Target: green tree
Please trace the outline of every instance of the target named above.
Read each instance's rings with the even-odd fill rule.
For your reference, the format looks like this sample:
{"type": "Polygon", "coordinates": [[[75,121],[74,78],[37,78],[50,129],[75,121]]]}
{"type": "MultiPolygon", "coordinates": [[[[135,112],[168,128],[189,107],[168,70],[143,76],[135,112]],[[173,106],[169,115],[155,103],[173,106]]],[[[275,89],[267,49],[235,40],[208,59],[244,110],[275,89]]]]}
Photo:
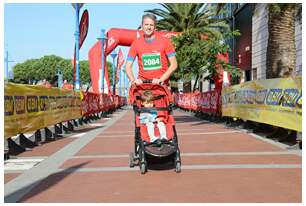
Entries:
{"type": "Polygon", "coordinates": [[[295,34],[295,24],[297,17],[301,20],[301,4],[291,3],[285,3],[281,4],[268,4],[268,30],[269,34],[266,58],[266,78],[277,78],[285,76],[290,76],[295,71],[296,67],[296,57],[295,34]]]}
{"type": "MultiPolygon", "coordinates": [[[[46,79],[48,81],[53,81],[57,73],[59,67],[62,71],[63,75],[63,79],[66,79],[71,84],[73,80],[72,71],[72,63],[71,59],[66,59],[53,55],[48,55],[50,56],[45,56],[39,59],[31,59],[26,61],[22,63],[16,64],[13,68],[14,74],[14,78],[13,82],[18,83],[27,83],[35,81],[36,82],[40,80],[46,79]]],[[[80,61],[80,78],[82,84],[86,84],[90,82],[89,67],[88,61],[80,61]]]]}
{"type": "Polygon", "coordinates": [[[113,66],[112,67],[113,64],[111,62],[107,61],[108,72],[108,76],[110,84],[112,85],[112,78],[113,80],[112,76],[113,66]]]}
{"type": "MultiPolygon", "coordinates": [[[[174,38],[173,41],[177,49],[177,58],[179,67],[173,76],[175,80],[181,78],[184,80],[188,81],[195,78],[194,91],[196,88],[197,82],[203,73],[208,73],[208,79],[212,79],[213,76],[218,75],[218,68],[222,68],[230,73],[233,78],[241,75],[238,69],[217,58],[218,54],[223,54],[229,51],[229,46],[223,43],[218,39],[211,38],[204,41],[199,37],[200,34],[195,32],[191,33],[182,32],[182,34],[174,38]]],[[[236,35],[235,31],[233,34],[227,35],[229,36],[236,35]]]]}
{"type": "Polygon", "coordinates": [[[91,81],[89,67],[89,63],[86,59],[86,61],[82,60],[84,61],[80,61],[80,75],[81,83],[84,84],[89,84],[91,81]]]}
{"type": "Polygon", "coordinates": [[[159,9],[147,10],[145,11],[156,15],[162,18],[157,22],[157,29],[177,32],[185,32],[189,30],[192,30],[196,32],[210,35],[218,38],[222,37],[222,32],[229,30],[229,27],[223,19],[215,18],[216,12],[216,6],[211,7],[207,4],[199,3],[165,3],[160,5],[165,9],[159,9]]]}
{"type": "Polygon", "coordinates": [[[25,63],[20,63],[16,64],[13,68],[14,75],[14,79],[13,82],[26,84],[30,81],[28,80],[35,80],[35,71],[32,66],[39,61],[36,59],[31,59],[24,62],[25,63]]]}
{"type": "MultiPolygon", "coordinates": [[[[26,60],[25,62],[17,64],[13,67],[14,77],[13,82],[18,83],[26,84],[30,82],[36,82],[45,79],[50,82],[54,82],[55,77],[59,68],[62,72],[63,76],[63,80],[67,80],[68,83],[73,83],[72,60],[70,59],[65,59],[58,56],[52,55],[48,55],[50,56],[45,56],[39,59],[34,59],[26,60]]],[[[89,68],[89,62],[86,60],[82,60],[80,63],[80,76],[81,84],[90,84],[91,80],[89,68]]],[[[108,74],[110,82],[112,82],[112,63],[107,61],[108,69],[108,74]]]]}
{"type": "Polygon", "coordinates": [[[217,65],[221,65],[233,75],[239,75],[237,69],[224,62],[220,61],[216,58],[217,55],[225,53],[229,51],[229,46],[223,43],[227,39],[239,34],[239,31],[231,31],[229,26],[224,19],[216,18],[217,13],[220,12],[221,7],[219,5],[209,6],[207,4],[187,3],[171,3],[167,4],[161,4],[165,9],[155,9],[145,11],[161,17],[157,24],[157,28],[161,30],[165,30],[179,32],[182,34],[172,39],[176,47],[178,64],[178,68],[171,78],[173,80],[181,79],[189,81],[194,78],[196,82],[193,89],[194,90],[201,75],[206,72],[209,72],[209,77],[211,77],[217,73],[217,65]]]}
{"type": "Polygon", "coordinates": [[[73,83],[73,79],[72,66],[72,60],[70,59],[61,59],[58,63],[57,68],[61,69],[63,76],[63,80],[67,80],[67,82],[72,83],[73,83]]]}

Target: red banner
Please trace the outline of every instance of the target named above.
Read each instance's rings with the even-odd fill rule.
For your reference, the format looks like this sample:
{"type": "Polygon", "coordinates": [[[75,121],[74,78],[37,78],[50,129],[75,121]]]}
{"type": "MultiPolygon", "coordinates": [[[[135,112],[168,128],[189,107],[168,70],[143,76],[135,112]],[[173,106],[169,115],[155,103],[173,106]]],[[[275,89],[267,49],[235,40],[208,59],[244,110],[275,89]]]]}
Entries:
{"type": "Polygon", "coordinates": [[[215,114],[222,114],[220,113],[221,103],[221,92],[217,90],[212,90],[214,91],[210,91],[201,93],[190,93],[178,94],[174,94],[174,100],[176,104],[180,107],[184,109],[201,112],[215,114]]]}
{"type": "MultiPolygon", "coordinates": [[[[125,46],[130,46],[134,40],[140,37],[140,35],[143,35],[143,31],[139,30],[123,29],[115,28],[111,28],[107,33],[107,37],[106,46],[104,47],[105,53],[105,57],[111,53],[118,45],[125,46]]],[[[99,75],[99,68],[101,71],[101,41],[97,41],[91,48],[89,52],[89,56],[90,70],[91,77],[92,87],[95,93],[99,93],[101,88],[99,85],[101,82],[99,75]],[[97,65],[100,64],[100,67],[92,66],[90,65],[97,65]],[[95,61],[92,64],[91,61],[95,61]]],[[[155,33],[166,37],[169,38],[178,34],[177,32],[169,32],[161,31],[155,33]]],[[[110,93],[109,86],[109,81],[107,75],[107,70],[105,70],[105,82],[107,82],[107,86],[104,86],[104,88],[108,88],[109,93],[110,93]]]]}
{"type": "Polygon", "coordinates": [[[117,64],[116,77],[116,81],[120,80],[119,79],[120,70],[121,68],[124,63],[124,59],[123,54],[121,49],[119,49],[117,60],[117,64]]]}
{"type": "Polygon", "coordinates": [[[104,112],[109,110],[116,109],[126,104],[127,102],[125,97],[117,96],[119,95],[112,96],[105,94],[97,94],[89,92],[83,92],[83,97],[81,105],[83,116],[86,116],[100,112],[104,112]]]}
{"type": "MultiPolygon", "coordinates": [[[[88,31],[89,21],[89,17],[88,12],[89,11],[85,10],[82,15],[81,20],[79,26],[80,35],[79,42],[79,49],[81,48],[84,41],[87,35],[88,31]]],[[[74,46],[74,54],[72,63],[73,71],[73,82],[75,82],[76,76],[76,46],[74,46]]]]}
{"type": "MultiPolygon", "coordinates": [[[[101,41],[99,41],[90,49],[88,57],[89,57],[89,63],[90,73],[93,91],[95,93],[101,93],[104,91],[101,91],[101,67],[102,67],[101,62],[101,41]]],[[[106,58],[105,57],[104,78],[104,87],[105,91],[107,88],[108,93],[110,93],[110,84],[108,76],[108,70],[106,62],[106,58]]]]}
{"type": "Polygon", "coordinates": [[[85,10],[82,15],[79,27],[80,34],[79,45],[79,49],[81,48],[84,41],[86,37],[88,32],[89,22],[89,17],[88,12],[89,11],[85,10]]]}
{"type": "Polygon", "coordinates": [[[124,63],[124,57],[121,49],[119,49],[117,63],[117,68],[119,68],[120,69],[124,63]]]}

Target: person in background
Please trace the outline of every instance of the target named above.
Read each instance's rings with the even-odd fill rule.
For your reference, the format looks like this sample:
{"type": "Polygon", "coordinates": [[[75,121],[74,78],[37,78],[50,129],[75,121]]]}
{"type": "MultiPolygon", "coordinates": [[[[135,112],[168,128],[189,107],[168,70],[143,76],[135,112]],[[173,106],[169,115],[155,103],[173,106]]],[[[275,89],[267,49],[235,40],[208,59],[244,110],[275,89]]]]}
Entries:
{"type": "Polygon", "coordinates": [[[63,81],[63,85],[62,89],[66,89],[73,90],[73,85],[68,83],[66,79],[63,81]]]}

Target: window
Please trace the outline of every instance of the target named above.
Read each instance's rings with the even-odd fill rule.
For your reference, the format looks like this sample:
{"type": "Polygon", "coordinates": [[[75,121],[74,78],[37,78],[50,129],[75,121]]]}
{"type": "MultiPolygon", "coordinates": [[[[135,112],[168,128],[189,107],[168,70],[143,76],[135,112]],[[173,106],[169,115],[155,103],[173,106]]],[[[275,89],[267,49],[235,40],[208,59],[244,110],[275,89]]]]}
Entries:
{"type": "Polygon", "coordinates": [[[253,68],[252,71],[252,80],[257,80],[257,68],[253,68]]]}
{"type": "Polygon", "coordinates": [[[245,70],[245,81],[251,81],[252,80],[251,75],[251,70],[245,70]]]}

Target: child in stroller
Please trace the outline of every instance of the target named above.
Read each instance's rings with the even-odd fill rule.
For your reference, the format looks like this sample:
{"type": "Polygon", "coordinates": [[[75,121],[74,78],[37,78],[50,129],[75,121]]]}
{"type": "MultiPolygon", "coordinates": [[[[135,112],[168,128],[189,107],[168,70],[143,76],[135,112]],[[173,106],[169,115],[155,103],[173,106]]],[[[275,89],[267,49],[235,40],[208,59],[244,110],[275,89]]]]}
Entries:
{"type": "Polygon", "coordinates": [[[138,164],[143,175],[147,170],[147,156],[155,158],[160,158],[170,157],[174,164],[176,173],[181,171],[181,165],[180,150],[179,150],[174,118],[172,114],[173,104],[173,99],[171,93],[165,85],[152,84],[150,80],[146,80],[140,85],[134,85],[130,88],[129,95],[129,101],[133,106],[135,117],[135,136],[134,153],[130,153],[130,167],[133,167],[138,164]],[[152,115],[160,119],[153,124],[153,133],[152,130],[152,125],[148,128],[144,122],[144,116],[148,117],[152,115]],[[157,129],[158,122],[162,122],[161,126],[157,129]],[[150,103],[149,105],[144,104],[146,103],[150,103]],[[146,101],[147,99],[151,101],[146,101]],[[157,141],[153,140],[157,139],[157,141]]]}
{"type": "Polygon", "coordinates": [[[161,139],[167,140],[166,133],[166,127],[164,121],[166,121],[165,116],[167,115],[161,115],[159,112],[159,115],[157,111],[154,107],[154,102],[153,104],[154,97],[151,90],[147,90],[143,92],[143,96],[141,96],[141,102],[143,107],[148,108],[152,108],[151,111],[140,113],[140,122],[141,124],[145,124],[147,127],[148,134],[150,138],[150,142],[154,142],[158,140],[159,139],[163,140],[161,139]],[[154,124],[155,122],[159,130],[160,136],[161,137],[155,136],[154,128],[154,124]]]}

